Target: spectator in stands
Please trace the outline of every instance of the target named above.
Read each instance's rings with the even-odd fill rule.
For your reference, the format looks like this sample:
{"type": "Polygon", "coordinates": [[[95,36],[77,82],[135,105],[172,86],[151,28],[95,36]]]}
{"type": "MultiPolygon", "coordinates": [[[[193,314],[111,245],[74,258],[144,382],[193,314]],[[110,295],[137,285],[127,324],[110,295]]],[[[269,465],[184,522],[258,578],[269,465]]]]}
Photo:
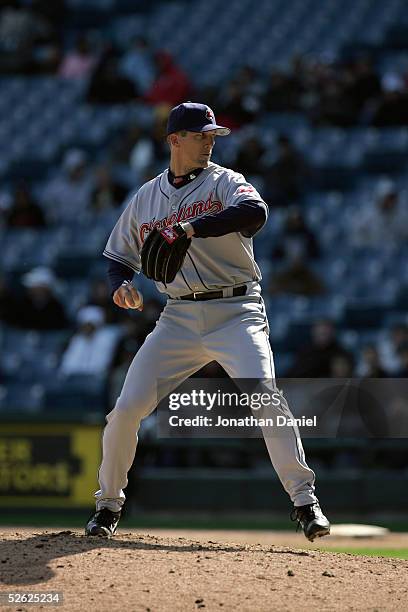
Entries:
{"type": "Polygon", "coordinates": [[[56,295],[58,281],[53,272],[49,268],[43,267],[38,267],[33,269],[22,277],[22,283],[26,293],[16,301],[14,314],[12,322],[15,326],[28,329],[43,330],[62,329],[66,328],[69,324],[63,305],[56,295]]]}
{"type": "Polygon", "coordinates": [[[350,354],[339,354],[335,353],[333,357],[330,360],[329,371],[330,369],[330,378],[349,378],[353,377],[354,369],[354,357],[350,354]]]}
{"type": "Polygon", "coordinates": [[[147,92],[153,84],[156,75],[155,70],[155,66],[153,52],[149,46],[147,41],[144,37],[140,36],[135,38],[130,47],[125,53],[121,59],[119,65],[120,73],[133,82],[137,90],[143,94],[147,92]]]}
{"type": "Polygon", "coordinates": [[[54,72],[59,62],[59,45],[56,32],[46,16],[35,10],[35,6],[31,7],[16,0],[9,0],[1,5],[0,15],[0,73],[12,73],[35,74],[39,72],[54,72]]]}
{"type": "Polygon", "coordinates": [[[5,223],[8,228],[42,228],[46,226],[46,222],[44,213],[42,209],[37,203],[33,197],[27,185],[23,183],[16,187],[12,203],[5,215],[5,223]]]}
{"type": "Polygon", "coordinates": [[[350,68],[350,77],[345,86],[345,96],[351,100],[355,112],[357,117],[363,111],[365,106],[381,96],[382,92],[382,88],[380,79],[373,65],[371,58],[367,56],[363,56],[356,59],[350,68]]]}
{"type": "Polygon", "coordinates": [[[401,74],[391,69],[383,74],[381,80],[382,92],[390,91],[404,91],[404,89],[408,89],[407,75],[401,74]]]}
{"type": "Polygon", "coordinates": [[[269,286],[269,291],[272,295],[281,294],[292,294],[308,296],[319,295],[325,293],[326,289],[323,282],[312,270],[308,265],[304,255],[302,246],[298,244],[290,245],[286,246],[288,255],[287,261],[282,269],[272,276],[269,286]]]}
{"type": "Polygon", "coordinates": [[[111,400],[109,405],[115,404],[117,399],[120,395],[127,372],[134,357],[142,344],[130,338],[124,337],[117,347],[116,354],[114,360],[114,366],[111,371],[110,378],[109,392],[111,400]]]}
{"type": "MultiPolygon", "coordinates": [[[[197,83],[197,89],[194,94],[191,98],[191,101],[195,102],[199,102],[201,100],[205,100],[207,105],[211,108],[218,108],[220,95],[219,87],[215,84],[209,83],[205,83],[203,84],[197,83]]],[[[218,111],[217,114],[218,117],[218,111]]]]}
{"type": "Polygon", "coordinates": [[[144,307],[142,312],[138,314],[137,318],[128,315],[124,320],[125,331],[123,335],[123,342],[120,343],[118,349],[120,352],[122,344],[129,340],[140,345],[143,343],[147,335],[153,330],[162,310],[162,305],[156,298],[152,298],[144,300],[144,307]]]}
{"type": "Polygon", "coordinates": [[[401,348],[408,346],[408,326],[404,324],[398,324],[393,326],[389,329],[385,338],[381,338],[379,342],[379,352],[382,363],[388,375],[397,377],[403,368],[401,357],[401,348]]]}
{"type": "Polygon", "coordinates": [[[388,179],[384,179],[379,184],[377,190],[374,205],[371,204],[360,210],[351,228],[350,238],[352,246],[361,247],[391,247],[405,244],[408,239],[408,212],[406,203],[401,200],[401,197],[394,183],[388,179]]]}
{"type": "MultiPolygon", "coordinates": [[[[137,319],[131,316],[127,316],[123,321],[122,329],[123,333],[115,349],[110,368],[110,387],[109,391],[111,399],[115,401],[119,395],[130,364],[140,347],[143,343],[148,332],[148,327],[145,319],[141,320],[139,315],[137,319]]],[[[145,313],[145,309],[141,314],[142,318],[145,313]]],[[[153,325],[151,324],[149,331],[152,329],[153,325]]]]}
{"type": "Polygon", "coordinates": [[[243,65],[238,71],[235,77],[235,81],[240,89],[244,91],[244,104],[245,108],[253,113],[258,113],[261,109],[263,96],[265,92],[265,85],[264,80],[253,66],[247,65],[243,65]]]}
{"type": "Polygon", "coordinates": [[[299,348],[295,356],[294,363],[285,376],[296,378],[308,377],[325,378],[330,377],[333,373],[333,359],[340,357],[352,361],[352,355],[340,343],[337,339],[334,323],[328,319],[320,319],[313,324],[311,331],[311,342],[305,346],[299,348]]]}
{"type": "Polygon", "coordinates": [[[232,129],[238,129],[247,124],[252,124],[256,116],[256,111],[247,96],[245,86],[241,79],[236,78],[231,81],[226,83],[225,89],[217,102],[217,106],[218,110],[217,115],[222,124],[232,129]]]}
{"type": "Polygon", "coordinates": [[[264,95],[263,106],[266,111],[271,112],[290,112],[299,109],[299,100],[302,89],[301,83],[297,80],[295,73],[287,73],[274,67],[270,73],[267,88],[264,95]]]}
{"type": "MultiPolygon", "coordinates": [[[[150,155],[150,136],[148,130],[144,131],[141,126],[135,123],[135,124],[126,125],[124,129],[119,131],[118,135],[111,148],[111,160],[120,164],[130,165],[130,157],[133,150],[139,143],[143,143],[142,148],[143,148],[145,142],[147,143],[148,155],[150,155]]],[[[142,155],[142,159],[144,159],[144,155],[142,155]]]]}
{"type": "Polygon", "coordinates": [[[173,107],[188,99],[192,91],[192,85],[187,75],[175,62],[171,54],[165,51],[160,51],[155,54],[156,79],[144,95],[144,100],[152,105],[165,104],[173,107]]]}
{"type": "Polygon", "coordinates": [[[307,61],[301,57],[295,59],[291,76],[298,86],[298,97],[299,107],[306,113],[313,124],[323,125],[350,126],[360,122],[365,122],[369,121],[373,113],[372,107],[376,105],[382,94],[382,89],[380,80],[369,57],[364,56],[343,64],[319,61],[307,61]]]}
{"type": "Polygon", "coordinates": [[[167,165],[168,155],[168,146],[166,140],[166,128],[169,109],[167,105],[159,105],[155,107],[153,125],[149,131],[136,144],[130,152],[129,163],[139,178],[143,177],[150,168],[156,166],[159,171],[164,169],[167,165]]]}
{"type": "Polygon", "coordinates": [[[298,203],[306,189],[305,190],[306,181],[310,180],[308,167],[302,155],[296,149],[290,139],[286,135],[280,134],[277,140],[277,153],[275,161],[267,167],[264,175],[266,183],[266,198],[270,206],[275,207],[285,207],[294,203],[298,203]]]}
{"type": "Polygon", "coordinates": [[[16,296],[10,288],[5,277],[0,270],[0,322],[8,324],[13,324],[15,320],[16,305],[17,301],[16,296]]]}
{"type": "Polygon", "coordinates": [[[58,75],[63,78],[72,79],[83,79],[89,77],[97,61],[97,54],[92,48],[90,41],[89,36],[82,34],[77,38],[74,48],[67,52],[62,61],[58,71],[58,75]]]}
{"type": "Polygon", "coordinates": [[[63,174],[51,180],[44,190],[44,201],[49,209],[49,216],[52,221],[59,222],[71,221],[80,219],[90,204],[94,181],[93,176],[88,166],[86,153],[79,149],[71,149],[66,152],[63,162],[63,174]]]}
{"type": "Polygon", "coordinates": [[[300,106],[303,111],[308,112],[315,105],[320,93],[326,84],[336,78],[335,74],[335,70],[331,63],[326,62],[319,58],[310,58],[300,55],[292,59],[292,70],[301,88],[300,106]]]}
{"type": "Polygon", "coordinates": [[[66,0],[54,0],[51,2],[48,0],[29,0],[25,4],[30,4],[35,13],[42,16],[44,18],[52,25],[54,29],[62,29],[66,15],[66,0]]]}
{"type": "MultiPolygon", "coordinates": [[[[111,391],[113,395],[121,390],[120,383],[121,379],[123,381],[130,363],[139,348],[143,343],[146,337],[153,329],[159,317],[162,310],[162,304],[157,300],[153,298],[145,300],[143,312],[138,313],[137,318],[127,315],[122,322],[123,334],[116,347],[115,353],[112,362],[112,386],[111,391]]],[[[118,312],[121,309],[117,308],[118,312]]]]}
{"type": "MultiPolygon", "coordinates": [[[[408,438],[408,407],[405,381],[400,385],[394,383],[397,381],[393,381],[393,394],[387,406],[387,412],[389,427],[389,436],[392,438],[408,438]]],[[[392,470],[399,469],[406,471],[406,449],[401,446],[400,453],[391,453],[389,448],[384,449],[384,455],[377,458],[377,465],[386,466],[390,466],[392,470]]],[[[402,378],[408,378],[408,350],[406,350],[406,362],[405,373],[402,374],[402,378]]]]}
{"type": "Polygon", "coordinates": [[[122,310],[113,303],[108,283],[105,277],[101,278],[96,278],[92,283],[90,288],[89,297],[86,304],[96,306],[103,309],[105,322],[108,324],[118,323],[119,321],[123,320],[124,316],[122,310]]]}
{"type": "MultiPolygon", "coordinates": [[[[123,354],[127,352],[127,347],[131,345],[137,349],[142,345],[145,339],[146,335],[144,331],[145,322],[144,319],[140,320],[140,317],[135,318],[131,314],[123,319],[122,328],[123,333],[117,345],[111,366],[114,369],[122,363],[123,354]]],[[[144,311],[139,314],[143,317],[144,311]]]]}
{"type": "Polygon", "coordinates": [[[154,117],[153,124],[150,135],[152,139],[154,155],[153,162],[162,168],[164,163],[166,168],[168,164],[168,145],[166,139],[167,120],[170,109],[167,104],[160,104],[154,108],[154,117]]]}
{"type": "Polygon", "coordinates": [[[256,135],[252,135],[245,139],[238,148],[236,158],[234,164],[235,169],[246,176],[246,178],[261,175],[264,173],[264,163],[263,158],[266,152],[265,148],[256,135]]]}
{"type": "Polygon", "coordinates": [[[386,83],[386,88],[382,96],[378,99],[376,107],[372,115],[371,124],[377,127],[386,127],[393,126],[408,125],[408,91],[402,88],[402,84],[396,80],[386,83]]]}
{"type": "Polygon", "coordinates": [[[317,106],[312,112],[310,118],[315,125],[331,125],[343,127],[347,127],[356,123],[356,112],[352,101],[345,93],[344,85],[340,82],[333,79],[326,83],[319,95],[317,106]]]}
{"type": "MultiPolygon", "coordinates": [[[[143,313],[143,322],[144,320],[143,330],[144,336],[148,335],[153,329],[163,309],[163,304],[157,299],[153,297],[145,300],[144,304],[143,313]]],[[[138,314],[138,319],[140,319],[140,314],[138,314]]]]}
{"type": "Polygon", "coordinates": [[[140,183],[141,178],[148,168],[151,167],[154,162],[155,156],[155,143],[153,140],[151,132],[143,131],[137,127],[132,132],[129,137],[125,137],[123,144],[123,151],[124,153],[128,143],[131,147],[127,152],[127,157],[126,162],[134,172],[135,176],[140,183]]]}
{"type": "MultiPolygon", "coordinates": [[[[399,347],[398,351],[398,355],[400,362],[400,369],[396,372],[395,377],[408,378],[408,341],[399,347]]],[[[407,417],[408,419],[408,412],[407,417]]],[[[406,401],[406,396],[405,399],[406,401]]]]}
{"type": "Polygon", "coordinates": [[[357,370],[357,375],[366,378],[382,378],[387,376],[387,373],[382,365],[379,353],[375,345],[373,344],[369,344],[362,348],[360,363],[357,370]]]}
{"type": "Polygon", "coordinates": [[[97,306],[85,306],[78,311],[77,318],[78,329],[71,339],[62,357],[59,371],[63,376],[78,375],[107,375],[119,337],[120,329],[116,326],[106,326],[103,309],[97,306]]]}
{"type": "Polygon", "coordinates": [[[98,213],[120,207],[123,203],[128,193],[128,189],[118,181],[113,178],[111,169],[106,165],[102,165],[97,168],[95,175],[96,179],[94,188],[91,197],[91,209],[98,213]]]}
{"type": "Polygon", "coordinates": [[[86,96],[86,102],[93,104],[121,104],[133,102],[137,100],[139,93],[132,81],[122,75],[119,70],[117,52],[112,46],[108,46],[102,54],[94,69],[86,96]]]}
{"type": "Polygon", "coordinates": [[[271,254],[273,259],[283,259],[287,257],[289,253],[296,249],[301,250],[305,257],[314,259],[320,257],[320,251],[318,243],[314,234],[306,224],[306,223],[298,206],[292,206],[288,209],[281,237],[274,246],[271,254]]]}

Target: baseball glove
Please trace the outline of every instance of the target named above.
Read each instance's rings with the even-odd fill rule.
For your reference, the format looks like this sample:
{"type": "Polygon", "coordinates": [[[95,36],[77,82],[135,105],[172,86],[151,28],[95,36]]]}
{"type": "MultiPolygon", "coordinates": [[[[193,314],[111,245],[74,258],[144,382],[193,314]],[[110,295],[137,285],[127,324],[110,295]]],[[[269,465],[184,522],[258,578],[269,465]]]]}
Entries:
{"type": "Polygon", "coordinates": [[[188,249],[191,242],[181,225],[177,223],[173,227],[168,227],[162,230],[153,229],[149,234],[145,241],[141,250],[141,258],[142,270],[146,277],[167,284],[171,283],[182,266],[188,249]]]}

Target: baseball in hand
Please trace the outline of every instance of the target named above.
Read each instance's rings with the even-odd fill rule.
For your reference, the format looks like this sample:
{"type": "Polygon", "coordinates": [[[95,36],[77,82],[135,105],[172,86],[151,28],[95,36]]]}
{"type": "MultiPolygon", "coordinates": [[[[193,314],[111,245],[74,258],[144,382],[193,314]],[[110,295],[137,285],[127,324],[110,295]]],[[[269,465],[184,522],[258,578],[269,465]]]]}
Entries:
{"type": "Polygon", "coordinates": [[[140,291],[138,291],[137,294],[138,299],[134,299],[136,298],[130,293],[125,295],[124,301],[125,301],[127,307],[131,309],[139,309],[143,304],[143,297],[140,291]]]}

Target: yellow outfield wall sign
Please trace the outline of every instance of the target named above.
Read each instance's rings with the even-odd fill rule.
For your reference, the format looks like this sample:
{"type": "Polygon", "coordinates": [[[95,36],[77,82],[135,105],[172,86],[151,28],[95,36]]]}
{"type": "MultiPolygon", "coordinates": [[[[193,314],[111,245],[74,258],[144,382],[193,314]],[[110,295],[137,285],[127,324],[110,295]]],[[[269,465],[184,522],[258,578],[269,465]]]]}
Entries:
{"type": "Polygon", "coordinates": [[[47,506],[72,508],[92,505],[93,492],[97,489],[97,472],[101,457],[101,439],[102,425],[66,424],[44,424],[0,423],[0,507],[34,507],[47,506]]]}

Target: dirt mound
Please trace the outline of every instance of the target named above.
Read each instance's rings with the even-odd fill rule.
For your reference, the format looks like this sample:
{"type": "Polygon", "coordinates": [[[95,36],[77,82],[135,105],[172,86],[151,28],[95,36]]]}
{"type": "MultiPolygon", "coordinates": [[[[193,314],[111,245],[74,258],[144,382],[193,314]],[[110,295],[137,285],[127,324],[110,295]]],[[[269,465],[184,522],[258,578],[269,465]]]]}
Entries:
{"type": "MultiPolygon", "coordinates": [[[[100,612],[125,611],[177,612],[199,610],[219,610],[257,612],[310,610],[327,611],[364,610],[375,611],[408,610],[408,560],[361,557],[274,545],[222,542],[222,533],[218,534],[217,541],[200,539],[199,531],[196,538],[144,534],[121,531],[114,539],[87,538],[79,531],[50,531],[14,529],[2,531],[0,543],[0,591],[26,592],[63,591],[65,609],[74,612],[87,606],[100,612]]],[[[1,610],[33,610],[23,604],[1,610]]]]}

